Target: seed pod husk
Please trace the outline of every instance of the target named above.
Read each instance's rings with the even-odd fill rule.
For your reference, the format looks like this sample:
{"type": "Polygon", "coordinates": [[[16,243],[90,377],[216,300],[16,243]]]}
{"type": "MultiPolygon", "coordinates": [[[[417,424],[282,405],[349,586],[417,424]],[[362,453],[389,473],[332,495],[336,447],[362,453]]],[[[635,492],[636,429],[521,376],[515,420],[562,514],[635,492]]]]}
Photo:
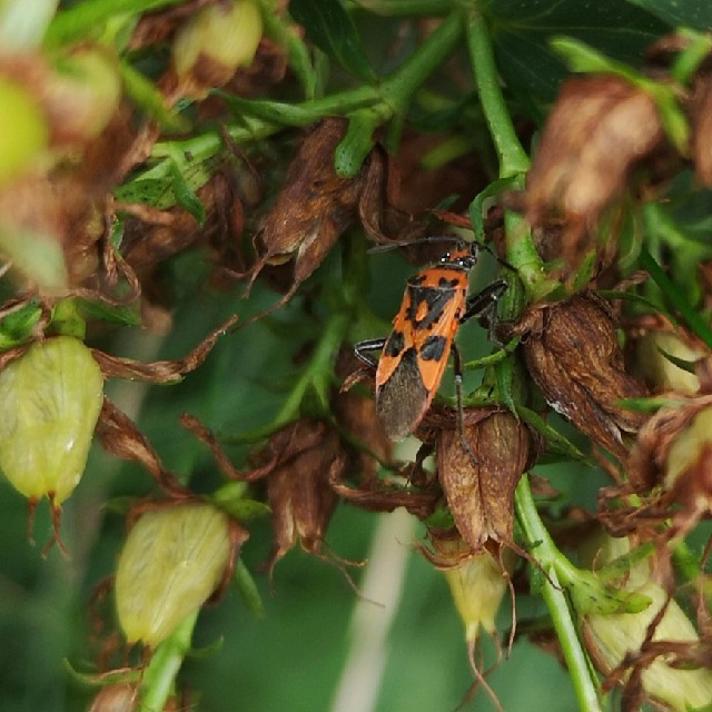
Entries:
{"type": "Polygon", "coordinates": [[[304,550],[312,554],[320,555],[327,527],[337,503],[337,497],[330,484],[330,476],[338,477],[345,467],[346,457],[342,450],[338,436],[334,431],[324,429],[322,424],[314,422],[313,427],[323,432],[316,444],[296,452],[294,456],[278,465],[268,476],[267,483],[268,502],[272,510],[272,519],[275,541],[270,562],[270,568],[299,542],[304,550]]]}
{"type": "Polygon", "coordinates": [[[618,404],[621,399],[646,396],[645,388],[625,371],[622,354],[616,336],[616,327],[611,310],[605,301],[590,292],[577,295],[563,302],[545,306],[537,306],[528,313],[517,328],[520,333],[529,332],[523,347],[527,368],[552,408],[567,418],[593,441],[623,460],[629,450],[623,440],[623,434],[636,434],[647,418],[642,413],[621,408],[618,404]]]}
{"type": "Polygon", "coordinates": [[[165,640],[187,616],[202,606],[218,587],[230,562],[234,539],[230,523],[226,514],[210,505],[201,503],[182,503],[147,511],[141,515],[130,531],[119,557],[115,584],[117,611],[120,623],[129,644],[140,641],[152,649],[165,640]]]}
{"type": "Polygon", "coordinates": [[[79,482],[85,467],[94,430],[101,409],[103,394],[103,376],[89,349],[79,340],[64,335],[33,343],[23,356],[8,365],[0,374],[0,398],[5,412],[0,422],[0,468],[14,487],[27,498],[34,500],[47,495],[57,506],[67,499],[79,482]]]}
{"type": "MultiPolygon", "coordinates": [[[[625,590],[648,596],[651,602],[647,608],[637,613],[617,613],[611,614],[589,613],[583,620],[584,641],[594,662],[601,672],[608,674],[622,664],[627,654],[636,654],[644,643],[650,625],[668,600],[668,594],[656,580],[650,562],[646,560],[636,564],[630,572],[623,586],[625,590]]],[[[693,709],[708,704],[712,696],[712,671],[705,669],[678,669],[668,664],[663,655],[652,659],[642,671],[640,679],[645,695],[676,710],[693,709]]],[[[671,600],[657,625],[652,640],[694,644],[699,643],[699,637],[693,625],[675,600],[671,600]]],[[[629,552],[630,544],[627,538],[614,538],[602,534],[593,559],[601,566],[629,552]]]]}
{"type": "Polygon", "coordinates": [[[655,103],[649,95],[621,77],[606,75],[569,79],[562,87],[553,110],[549,115],[533,165],[527,180],[526,217],[533,226],[546,226],[554,218],[563,220],[564,226],[560,233],[560,245],[556,252],[570,264],[575,264],[583,254],[590,234],[603,210],[623,189],[632,166],[651,152],[663,139],[664,133],[655,103]]]}
{"type": "Polygon", "coordinates": [[[464,437],[472,452],[467,451],[463,445],[461,434],[456,430],[444,429],[440,432],[437,448],[438,475],[457,529],[465,542],[475,551],[480,551],[488,540],[506,544],[513,542],[513,495],[518,482],[530,462],[531,440],[527,428],[509,413],[485,408],[468,410],[465,415],[464,437]]]}
{"type": "Polygon", "coordinates": [[[93,699],[89,712],[135,712],[138,704],[138,690],[136,686],[128,683],[119,683],[105,686],[93,699]]]}

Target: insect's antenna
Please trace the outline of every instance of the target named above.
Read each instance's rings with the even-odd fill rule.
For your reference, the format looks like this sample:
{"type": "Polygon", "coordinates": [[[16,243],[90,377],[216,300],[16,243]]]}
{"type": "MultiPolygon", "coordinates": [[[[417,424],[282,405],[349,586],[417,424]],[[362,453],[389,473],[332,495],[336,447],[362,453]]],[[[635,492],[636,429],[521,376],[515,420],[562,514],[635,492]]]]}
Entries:
{"type": "Polygon", "coordinates": [[[425,243],[435,243],[440,242],[457,243],[462,242],[462,239],[454,236],[430,236],[408,241],[394,241],[387,244],[378,245],[373,247],[368,250],[368,254],[373,254],[387,252],[399,248],[412,246],[425,243]]]}
{"type": "Polygon", "coordinates": [[[487,244],[483,242],[477,242],[478,246],[482,249],[489,253],[499,264],[516,273],[516,268],[511,264],[505,260],[499,257],[493,249],[487,244]]]}

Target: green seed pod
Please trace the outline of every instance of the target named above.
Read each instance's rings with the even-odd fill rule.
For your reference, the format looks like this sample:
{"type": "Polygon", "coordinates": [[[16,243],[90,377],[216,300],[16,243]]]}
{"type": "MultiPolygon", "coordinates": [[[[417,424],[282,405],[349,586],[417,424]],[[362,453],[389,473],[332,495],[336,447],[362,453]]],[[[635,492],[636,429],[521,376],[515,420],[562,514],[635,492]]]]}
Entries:
{"type": "Polygon", "coordinates": [[[238,67],[251,63],[262,36],[262,17],[256,4],[250,0],[234,0],[230,2],[213,4],[200,9],[176,34],[173,46],[173,60],[175,71],[182,83],[187,80],[198,87],[207,88],[223,85],[230,79],[238,67]]]}
{"type": "Polygon", "coordinates": [[[704,356],[704,351],[700,348],[694,348],[674,333],[667,331],[657,330],[646,333],[637,343],[637,353],[639,366],[645,379],[659,391],[673,390],[686,395],[693,395],[699,390],[700,384],[696,375],[682,369],[670,361],[663,352],[686,361],[694,361],[704,356]]]}
{"type": "Polygon", "coordinates": [[[170,635],[186,616],[198,609],[217,588],[230,561],[232,546],[231,530],[227,515],[208,504],[188,503],[147,511],[142,515],[130,531],[119,558],[115,587],[118,617],[129,644],[141,641],[150,648],[154,648],[170,635]]]}
{"type": "MultiPolygon", "coordinates": [[[[635,565],[626,579],[625,590],[638,592],[651,600],[650,605],[640,612],[609,614],[592,613],[584,616],[583,627],[585,643],[597,667],[606,675],[622,663],[626,655],[638,651],[645,638],[648,627],[668,598],[665,589],[654,580],[649,561],[645,560],[635,565]]],[[[703,668],[693,669],[680,669],[667,664],[664,655],[654,659],[642,672],[642,686],[646,695],[676,710],[694,709],[708,704],[712,697],[712,671],[703,668]]],[[[656,628],[653,640],[694,644],[700,641],[694,626],[673,598],[656,628]]],[[[629,540],[602,535],[593,542],[588,542],[589,553],[600,566],[630,551],[629,540]]]]}
{"type": "Polygon", "coordinates": [[[47,147],[49,131],[42,110],[36,100],[21,85],[6,78],[0,76],[0,105],[3,109],[0,113],[0,184],[15,177],[29,166],[35,157],[47,147]]]}
{"type": "Polygon", "coordinates": [[[101,409],[103,396],[103,376],[89,349],[80,341],[72,337],[60,336],[34,343],[24,355],[0,372],[0,401],[3,405],[3,416],[0,420],[0,468],[14,487],[27,498],[35,499],[48,495],[57,506],[67,499],[79,482],[85,467],[94,429],[101,409]]]}
{"type": "Polygon", "coordinates": [[[486,549],[460,564],[443,572],[450,588],[454,603],[465,627],[465,636],[468,643],[477,640],[480,626],[490,635],[494,635],[496,630],[495,617],[507,589],[507,578],[501,567],[486,549]]]}

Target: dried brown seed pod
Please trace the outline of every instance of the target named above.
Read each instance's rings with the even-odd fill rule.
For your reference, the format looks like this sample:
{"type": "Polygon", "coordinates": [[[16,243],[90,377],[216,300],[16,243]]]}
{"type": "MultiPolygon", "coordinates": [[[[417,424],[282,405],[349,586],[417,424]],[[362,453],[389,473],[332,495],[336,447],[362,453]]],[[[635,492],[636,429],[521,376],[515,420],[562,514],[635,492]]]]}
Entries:
{"type": "Polygon", "coordinates": [[[560,235],[561,245],[557,252],[570,264],[577,264],[587,245],[587,238],[605,207],[622,191],[632,166],[652,151],[663,139],[663,128],[654,102],[650,96],[622,78],[614,76],[590,76],[571,79],[564,84],[544,129],[540,145],[527,181],[526,202],[526,217],[532,225],[546,227],[553,218],[563,219],[564,225],[560,235]]]}
{"type": "Polygon", "coordinates": [[[284,185],[265,220],[257,239],[260,255],[251,271],[250,284],[267,264],[278,265],[294,260],[292,286],[279,303],[286,303],[304,280],[308,278],[321,263],[344,231],[355,221],[361,206],[369,222],[376,221],[373,208],[374,194],[379,192],[378,187],[384,179],[383,163],[385,159],[380,149],[373,150],[358,177],[351,179],[338,177],[333,166],[334,150],[345,134],[346,124],[344,119],[329,118],[318,124],[305,138],[289,167],[284,185]],[[362,195],[368,206],[362,205],[362,195]]]}
{"type": "Polygon", "coordinates": [[[437,443],[437,463],[438,475],[449,507],[460,535],[473,551],[480,551],[489,540],[506,545],[513,542],[513,495],[518,482],[530,462],[532,445],[528,429],[510,413],[489,408],[467,410],[463,435],[471,452],[465,449],[461,434],[455,429],[441,429],[437,443]]]}
{"type": "Polygon", "coordinates": [[[693,126],[692,147],[692,154],[697,175],[704,185],[708,187],[712,186],[712,75],[708,73],[702,73],[695,79],[692,101],[692,122],[693,126]]]}
{"type": "Polygon", "coordinates": [[[621,399],[641,397],[646,394],[645,388],[625,371],[622,354],[616,336],[616,324],[611,310],[605,301],[590,292],[577,295],[563,302],[536,306],[528,312],[515,330],[519,333],[528,333],[523,348],[528,370],[552,408],[563,415],[597,444],[605,448],[620,459],[624,459],[628,451],[623,435],[636,433],[646,420],[645,414],[621,408],[618,404],[621,399]]]}

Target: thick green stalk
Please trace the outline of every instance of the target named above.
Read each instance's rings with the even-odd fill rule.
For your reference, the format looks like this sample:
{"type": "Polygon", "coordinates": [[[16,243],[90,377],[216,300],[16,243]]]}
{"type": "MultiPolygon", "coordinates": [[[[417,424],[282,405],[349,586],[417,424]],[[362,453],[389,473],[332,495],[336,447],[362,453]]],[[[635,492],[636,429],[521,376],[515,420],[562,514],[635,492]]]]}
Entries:
{"type": "MultiPolygon", "coordinates": [[[[466,30],[469,53],[480,101],[499,161],[499,179],[514,179],[511,187],[523,190],[525,175],[530,166],[530,161],[516,134],[501,88],[495,63],[493,49],[484,17],[476,7],[470,7],[466,15],[466,30]]],[[[508,262],[515,267],[530,300],[535,299],[544,291],[546,281],[543,263],[536,249],[529,229],[525,221],[517,214],[507,211],[505,215],[505,231],[508,262]]]]}
{"type": "Polygon", "coordinates": [[[559,552],[540,518],[533,499],[527,474],[520,481],[515,494],[515,501],[518,519],[530,546],[529,551],[546,575],[542,585],[542,597],[547,606],[564,656],[581,712],[602,712],[596,687],[586,655],[583,649],[566,595],[560,586],[559,568],[567,576],[571,567],[570,562],[559,552]]]}
{"type": "Polygon", "coordinates": [[[193,631],[199,611],[194,611],[176,629],[171,636],[158,646],[143,676],[140,692],[140,703],[139,712],[161,712],[173,690],[176,676],[186,655],[190,650],[193,631]]]}
{"type": "Polygon", "coordinates": [[[391,75],[383,81],[380,93],[383,101],[392,108],[392,114],[404,111],[410,101],[413,94],[425,81],[429,76],[447,57],[455,48],[462,33],[462,22],[460,12],[452,12],[409,58],[391,75]]]}

